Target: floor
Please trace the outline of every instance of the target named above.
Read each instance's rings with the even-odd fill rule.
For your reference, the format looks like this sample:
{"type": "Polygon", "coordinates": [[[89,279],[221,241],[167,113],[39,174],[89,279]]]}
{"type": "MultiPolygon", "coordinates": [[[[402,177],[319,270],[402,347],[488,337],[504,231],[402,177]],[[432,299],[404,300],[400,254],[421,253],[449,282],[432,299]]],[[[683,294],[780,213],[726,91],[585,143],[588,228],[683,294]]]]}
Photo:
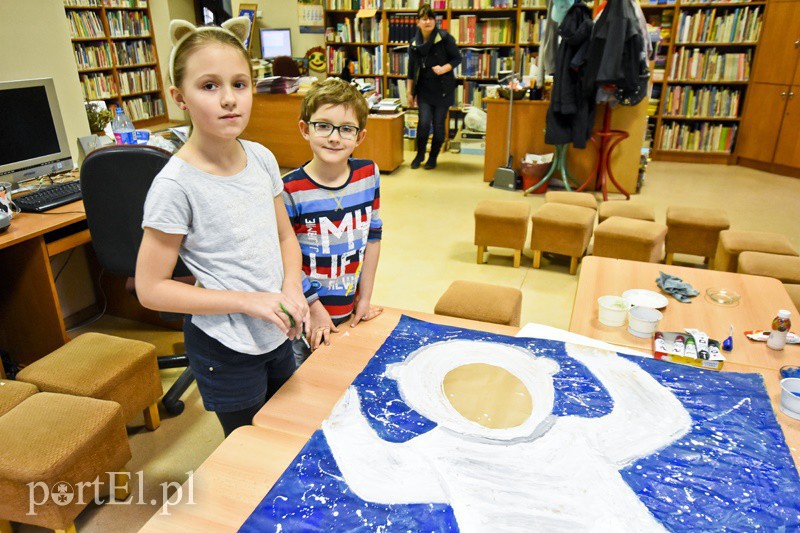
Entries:
{"type": "MultiPolygon", "coordinates": [[[[544,256],[541,269],[533,270],[530,250],[526,251],[520,268],[512,268],[512,252],[490,248],[486,264],[476,265],[476,248],[473,244],[473,210],[478,201],[486,198],[525,201],[535,208],[543,202],[542,196],[524,198],[522,194],[493,189],[482,181],[482,157],[443,153],[436,171],[410,170],[406,164],[391,174],[382,176],[382,210],[384,233],[374,298],[376,304],[431,313],[438,298],[454,279],[472,280],[519,288],[523,293],[522,323],[535,322],[567,329],[578,278],[568,274],[569,260],[544,256]]],[[[800,180],[759,172],[741,167],[652,162],[642,192],[632,200],[651,203],[655,207],[657,221],[664,221],[667,206],[678,204],[723,208],[729,215],[733,228],[785,233],[800,250],[800,180]]],[[[223,434],[213,414],[204,411],[195,386],[184,396],[186,411],[178,417],[163,418],[161,428],[151,433],[142,428],[143,420],[135,420],[128,426],[133,459],[127,466],[133,474],[133,498],[120,505],[90,505],[75,522],[80,532],[137,531],[165,500],[163,483],[184,481],[222,441],[223,434]]],[[[94,330],[156,343],[160,353],[174,353],[182,349],[181,334],[106,316],[88,327],[94,330]]],[[[162,372],[165,391],[181,371],[175,370],[162,372]]],[[[696,258],[676,256],[676,259],[700,265],[696,258]]],[[[24,525],[19,532],[33,532],[39,528],[24,525]]],[[[406,162],[414,156],[407,152],[406,162]]],[[[167,486],[170,495],[175,488],[167,486]]]]}

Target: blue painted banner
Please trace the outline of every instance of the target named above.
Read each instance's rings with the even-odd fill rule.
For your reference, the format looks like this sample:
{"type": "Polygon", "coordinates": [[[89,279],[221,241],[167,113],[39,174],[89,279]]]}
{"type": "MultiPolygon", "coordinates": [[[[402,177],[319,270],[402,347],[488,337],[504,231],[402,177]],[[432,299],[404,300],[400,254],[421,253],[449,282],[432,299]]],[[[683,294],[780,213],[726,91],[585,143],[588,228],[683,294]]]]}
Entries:
{"type": "MultiPolygon", "coordinates": [[[[692,419],[691,430],[668,446],[619,470],[623,479],[654,516],[668,531],[711,530],[749,531],[759,528],[769,531],[800,531],[800,479],[774,414],[760,374],[717,373],[643,358],[620,356],[638,365],[677,397],[692,419]]],[[[322,432],[317,431],[240,530],[244,531],[459,531],[455,515],[450,505],[424,503],[393,505],[366,502],[355,495],[347,485],[322,432]]],[[[413,351],[437,342],[455,339],[496,342],[526,348],[536,356],[554,359],[561,368],[553,377],[555,392],[553,415],[598,418],[610,413],[613,403],[604,386],[580,363],[568,355],[563,342],[509,337],[438,325],[404,317],[354,383],[361,402],[361,411],[373,430],[383,440],[400,444],[432,430],[437,425],[411,409],[400,397],[396,382],[385,375],[387,365],[403,361],[413,351]]]]}

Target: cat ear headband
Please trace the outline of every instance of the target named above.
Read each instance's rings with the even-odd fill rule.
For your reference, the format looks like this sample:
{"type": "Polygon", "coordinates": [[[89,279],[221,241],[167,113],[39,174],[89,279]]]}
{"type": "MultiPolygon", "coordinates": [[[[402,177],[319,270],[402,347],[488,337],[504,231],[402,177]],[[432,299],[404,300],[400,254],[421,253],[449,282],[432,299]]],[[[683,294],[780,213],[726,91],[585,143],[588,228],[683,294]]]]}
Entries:
{"type": "Polygon", "coordinates": [[[192,34],[196,32],[207,31],[221,31],[232,35],[244,45],[250,33],[250,19],[245,16],[230,19],[222,23],[221,27],[215,26],[203,26],[197,27],[188,21],[175,19],[170,22],[169,31],[170,36],[173,46],[170,54],[169,67],[170,80],[174,83],[175,78],[174,73],[174,64],[176,52],[180,45],[192,34]]]}

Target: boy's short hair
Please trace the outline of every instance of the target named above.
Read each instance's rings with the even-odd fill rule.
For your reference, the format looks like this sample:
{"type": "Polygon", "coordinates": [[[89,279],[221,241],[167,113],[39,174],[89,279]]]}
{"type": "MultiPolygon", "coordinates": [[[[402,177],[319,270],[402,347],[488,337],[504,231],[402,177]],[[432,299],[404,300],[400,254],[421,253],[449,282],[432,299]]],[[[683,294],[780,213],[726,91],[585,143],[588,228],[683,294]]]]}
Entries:
{"type": "Polygon", "coordinates": [[[315,82],[305,96],[302,103],[300,119],[306,122],[310,120],[312,115],[321,107],[325,105],[343,105],[352,109],[356,115],[359,127],[363,129],[366,125],[369,109],[366,100],[356,87],[339,78],[328,78],[321,81],[315,82]]]}
{"type": "Polygon", "coordinates": [[[424,2],[419,8],[417,14],[418,19],[431,18],[435,19],[435,14],[430,4],[424,2]]]}

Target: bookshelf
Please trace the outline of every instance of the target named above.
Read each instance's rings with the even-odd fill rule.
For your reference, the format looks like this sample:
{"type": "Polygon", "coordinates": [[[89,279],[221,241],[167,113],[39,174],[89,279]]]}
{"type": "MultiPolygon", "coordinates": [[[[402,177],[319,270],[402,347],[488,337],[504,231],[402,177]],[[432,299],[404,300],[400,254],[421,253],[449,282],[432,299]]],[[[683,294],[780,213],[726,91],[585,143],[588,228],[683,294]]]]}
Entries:
{"type": "Polygon", "coordinates": [[[73,51],[85,100],[104,100],[110,109],[121,105],[136,127],[144,127],[167,120],[164,95],[148,0],[64,0],[64,7],[71,38],[73,51]]]}
{"type": "Polygon", "coordinates": [[[733,154],[755,54],[762,31],[766,5],[765,1],[702,2],[679,0],[669,3],[647,3],[642,0],[641,5],[648,22],[659,24],[663,43],[655,63],[653,90],[648,111],[652,145],[651,155],[654,160],[671,161],[699,161],[711,163],[734,163],[736,158],[733,154]]]}

